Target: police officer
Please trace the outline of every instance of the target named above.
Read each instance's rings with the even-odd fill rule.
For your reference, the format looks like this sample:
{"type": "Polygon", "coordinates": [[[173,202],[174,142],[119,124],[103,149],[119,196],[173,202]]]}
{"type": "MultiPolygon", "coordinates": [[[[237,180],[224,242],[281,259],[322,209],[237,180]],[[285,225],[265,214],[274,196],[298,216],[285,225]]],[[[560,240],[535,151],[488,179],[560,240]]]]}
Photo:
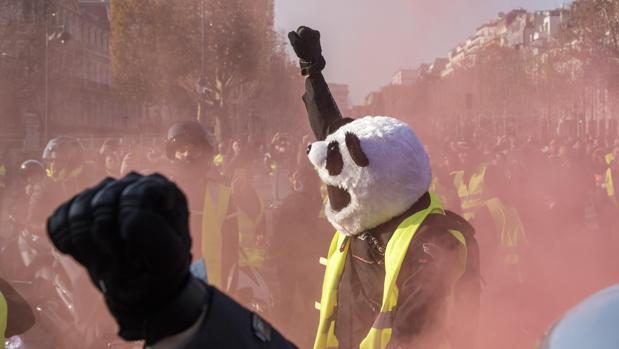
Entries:
{"type": "Polygon", "coordinates": [[[260,317],[243,308],[215,288],[196,279],[189,271],[191,260],[191,241],[189,229],[189,213],[185,196],[178,187],[161,175],[143,176],[133,173],[119,180],[106,179],[93,188],[85,190],[56,209],[47,224],[50,239],[61,252],[70,255],[87,269],[93,283],[103,294],[107,306],[119,326],[119,335],[126,340],[145,340],[146,348],[296,348],[260,317]]]}
{"type": "Polygon", "coordinates": [[[30,201],[28,220],[31,222],[42,225],[48,213],[61,202],[69,197],[71,193],[78,191],[89,185],[91,174],[85,162],[85,150],[78,140],[72,137],[64,136],[60,136],[50,140],[43,151],[42,158],[45,169],[45,177],[41,186],[33,192],[30,201]]]}
{"type": "MultiPolygon", "coordinates": [[[[88,275],[75,263],[66,257],[53,254],[51,245],[47,239],[36,237],[44,234],[45,221],[50,212],[62,202],[70,198],[73,194],[93,184],[94,180],[92,164],[88,163],[84,148],[76,138],[68,136],[59,136],[50,140],[43,151],[42,157],[46,175],[40,186],[35,187],[31,196],[28,215],[29,231],[33,237],[33,241],[37,241],[40,255],[49,255],[52,260],[49,264],[57,266],[60,273],[67,276],[67,287],[72,299],[70,319],[75,322],[71,326],[75,330],[71,333],[61,333],[60,327],[53,330],[59,341],[70,342],[81,339],[86,349],[91,343],[86,342],[86,338],[97,338],[110,332],[113,325],[112,319],[107,315],[102,306],[92,306],[92,300],[97,294],[88,285],[88,275]]],[[[50,340],[48,345],[55,346],[61,345],[50,340]]]]}
{"type": "Polygon", "coordinates": [[[29,201],[33,193],[40,187],[45,176],[45,170],[43,165],[40,161],[34,160],[25,160],[20,166],[18,170],[18,183],[13,194],[14,198],[13,203],[9,209],[10,214],[9,218],[12,222],[17,223],[19,227],[25,227],[27,224],[27,217],[29,201]]]}

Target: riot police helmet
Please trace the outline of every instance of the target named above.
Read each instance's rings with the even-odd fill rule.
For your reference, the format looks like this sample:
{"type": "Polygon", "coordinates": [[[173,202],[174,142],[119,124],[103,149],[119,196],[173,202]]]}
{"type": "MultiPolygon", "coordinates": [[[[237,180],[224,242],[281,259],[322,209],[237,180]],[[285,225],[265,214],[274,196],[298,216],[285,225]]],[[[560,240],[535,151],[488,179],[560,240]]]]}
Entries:
{"type": "Polygon", "coordinates": [[[84,162],[84,149],[78,140],[75,138],[67,136],[59,136],[50,140],[43,151],[42,159],[44,160],[47,173],[53,177],[61,171],[70,172],[80,168],[84,162]]]}
{"type": "Polygon", "coordinates": [[[198,121],[181,121],[171,126],[168,131],[165,148],[168,159],[172,161],[188,162],[193,162],[203,158],[212,152],[212,147],[207,133],[203,126],[198,121]]]}
{"type": "Polygon", "coordinates": [[[43,163],[37,160],[26,160],[20,165],[19,170],[19,174],[21,179],[28,182],[41,180],[45,175],[45,169],[43,163]]]}

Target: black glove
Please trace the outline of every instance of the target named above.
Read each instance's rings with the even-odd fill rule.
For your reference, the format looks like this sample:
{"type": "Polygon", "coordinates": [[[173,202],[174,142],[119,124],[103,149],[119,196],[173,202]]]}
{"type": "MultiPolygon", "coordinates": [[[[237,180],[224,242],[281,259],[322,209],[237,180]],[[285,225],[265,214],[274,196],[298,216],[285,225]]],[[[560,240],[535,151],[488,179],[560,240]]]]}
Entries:
{"type": "Polygon", "coordinates": [[[296,32],[290,32],[288,35],[289,40],[296,54],[300,60],[300,64],[302,75],[305,76],[321,72],[325,67],[326,62],[323,56],[320,41],[320,32],[304,26],[298,28],[296,32]]]}
{"type": "Polygon", "coordinates": [[[187,203],[184,194],[171,182],[161,175],[142,176],[135,172],[119,180],[106,179],[93,188],[85,190],[58,208],[48,220],[48,233],[53,243],[60,251],[73,257],[87,269],[92,280],[103,294],[109,309],[118,322],[120,337],[129,340],[146,339],[146,344],[151,344],[163,338],[180,332],[192,325],[203,311],[207,294],[206,287],[191,277],[189,270],[191,261],[187,203]]]}

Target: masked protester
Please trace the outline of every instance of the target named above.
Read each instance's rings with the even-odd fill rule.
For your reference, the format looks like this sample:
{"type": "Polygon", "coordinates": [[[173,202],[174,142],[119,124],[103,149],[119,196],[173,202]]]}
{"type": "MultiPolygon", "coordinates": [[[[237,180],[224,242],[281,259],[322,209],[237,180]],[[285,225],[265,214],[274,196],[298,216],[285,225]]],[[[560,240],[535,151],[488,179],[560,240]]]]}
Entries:
{"type": "Polygon", "coordinates": [[[176,185],[159,175],[143,176],[133,173],[119,180],[106,179],[94,187],[83,191],[57,208],[48,221],[48,233],[55,246],[62,252],[70,255],[87,269],[93,284],[102,292],[107,306],[119,326],[119,335],[126,340],[144,340],[147,348],[157,349],[230,348],[296,348],[259,316],[243,308],[215,288],[197,279],[190,273],[191,247],[189,212],[185,196],[176,185]]]}
{"type": "Polygon", "coordinates": [[[328,200],[325,206],[325,214],[336,230],[325,262],[326,268],[320,304],[320,318],[314,348],[351,348],[374,349],[397,348],[441,348],[449,344],[458,348],[472,348],[475,338],[480,285],[478,252],[473,229],[464,219],[443,208],[435,195],[429,192],[431,173],[427,154],[420,141],[409,126],[394,118],[370,116],[354,120],[343,119],[321,72],[325,66],[320,43],[320,32],[302,26],[295,32],[289,33],[290,42],[300,60],[301,74],[306,76],[304,100],[312,129],[317,139],[307,149],[308,157],[327,188],[328,200]]]}

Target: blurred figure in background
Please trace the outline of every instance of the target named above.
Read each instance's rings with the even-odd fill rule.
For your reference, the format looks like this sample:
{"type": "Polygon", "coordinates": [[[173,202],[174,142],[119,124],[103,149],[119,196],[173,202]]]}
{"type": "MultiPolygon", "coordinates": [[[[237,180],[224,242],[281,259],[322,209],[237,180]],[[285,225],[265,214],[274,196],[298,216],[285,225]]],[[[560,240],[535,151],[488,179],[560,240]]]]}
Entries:
{"type": "Polygon", "coordinates": [[[310,348],[313,343],[313,330],[318,322],[319,313],[315,311],[313,302],[320,298],[322,276],[325,268],[317,262],[328,248],[330,226],[321,213],[323,203],[320,191],[320,181],[317,175],[307,163],[295,171],[291,177],[292,192],[274,212],[274,229],[272,243],[269,249],[269,262],[275,270],[276,290],[275,323],[302,348],[310,348]]]}
{"type": "Polygon", "coordinates": [[[19,170],[17,189],[13,197],[13,205],[10,206],[10,219],[20,227],[26,227],[28,224],[27,216],[28,212],[29,198],[36,192],[42,190],[43,181],[46,176],[44,166],[39,160],[26,160],[20,165],[19,170]]]}
{"type": "Polygon", "coordinates": [[[277,205],[290,193],[289,178],[296,160],[296,154],[291,146],[290,137],[287,133],[279,132],[273,136],[269,147],[269,151],[264,155],[264,163],[271,178],[273,191],[273,197],[274,205],[277,205]]]}
{"type": "Polygon", "coordinates": [[[117,177],[120,175],[120,171],[122,156],[118,139],[106,139],[100,148],[98,154],[100,157],[100,164],[102,172],[107,176],[113,177],[117,177]]]}
{"type": "MultiPolygon", "coordinates": [[[[169,163],[166,172],[182,189],[187,195],[190,212],[190,220],[193,241],[192,254],[195,259],[203,259],[209,270],[208,281],[214,285],[222,289],[226,287],[229,275],[239,256],[239,241],[237,221],[239,217],[232,202],[233,190],[231,181],[220,173],[212,164],[214,150],[209,136],[203,126],[196,121],[183,121],[172,125],[168,131],[165,149],[169,163]]],[[[236,168],[240,166],[241,147],[237,144],[235,148],[236,168]]],[[[237,190],[236,194],[243,191],[244,178],[237,177],[236,183],[237,190]]]]}
{"type": "Polygon", "coordinates": [[[74,192],[94,182],[93,175],[93,169],[86,165],[85,151],[83,147],[77,139],[65,136],[59,136],[49,141],[42,154],[42,159],[44,163],[46,176],[40,188],[31,194],[28,221],[35,223],[42,227],[45,219],[51,210],[63,200],[65,200],[74,192]]]}

